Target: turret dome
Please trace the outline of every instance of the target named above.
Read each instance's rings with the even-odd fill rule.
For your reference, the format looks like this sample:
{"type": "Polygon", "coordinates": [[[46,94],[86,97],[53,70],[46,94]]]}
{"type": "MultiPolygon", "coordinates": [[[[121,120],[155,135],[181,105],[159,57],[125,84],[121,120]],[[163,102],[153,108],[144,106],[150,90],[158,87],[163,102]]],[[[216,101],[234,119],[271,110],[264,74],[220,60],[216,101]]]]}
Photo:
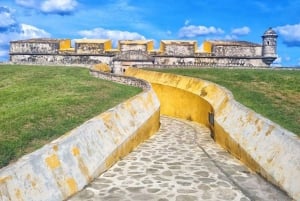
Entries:
{"type": "Polygon", "coordinates": [[[278,36],[276,32],[270,27],[269,29],[265,31],[263,36],[273,36],[277,37],[278,36]]]}

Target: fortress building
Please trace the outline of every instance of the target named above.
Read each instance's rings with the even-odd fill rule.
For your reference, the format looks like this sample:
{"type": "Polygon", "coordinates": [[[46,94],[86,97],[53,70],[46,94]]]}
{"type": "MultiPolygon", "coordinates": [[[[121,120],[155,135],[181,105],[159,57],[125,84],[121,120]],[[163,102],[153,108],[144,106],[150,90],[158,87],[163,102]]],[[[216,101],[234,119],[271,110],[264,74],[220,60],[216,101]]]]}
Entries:
{"type": "Polygon", "coordinates": [[[127,66],[146,67],[144,66],[160,67],[179,66],[183,67],[187,66],[236,67],[248,66],[263,67],[269,66],[276,58],[277,35],[275,31],[270,28],[262,35],[262,44],[258,44],[244,41],[234,41],[212,40],[204,41],[202,45],[203,49],[199,51],[197,41],[169,40],[161,40],[159,49],[154,49],[154,45],[152,40],[119,40],[117,49],[112,48],[112,41],[108,39],[85,39],[75,40],[75,48],[71,47],[71,39],[34,39],[14,41],[10,41],[10,61],[19,64],[50,64],[81,65],[103,63],[109,64],[115,73],[121,73],[127,66]]]}

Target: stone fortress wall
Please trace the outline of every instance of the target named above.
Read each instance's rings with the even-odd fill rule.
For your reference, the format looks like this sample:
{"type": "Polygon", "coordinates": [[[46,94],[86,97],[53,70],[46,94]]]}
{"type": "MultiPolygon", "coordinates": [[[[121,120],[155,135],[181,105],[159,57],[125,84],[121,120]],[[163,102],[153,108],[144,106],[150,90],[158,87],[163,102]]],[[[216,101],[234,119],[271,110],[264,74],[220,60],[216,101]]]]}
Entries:
{"type": "Polygon", "coordinates": [[[103,63],[109,64],[115,73],[121,73],[128,66],[186,66],[202,66],[223,67],[225,66],[268,67],[276,58],[277,35],[271,28],[266,31],[262,37],[262,44],[258,44],[244,41],[231,41],[211,40],[203,42],[203,50],[199,50],[197,41],[191,40],[161,40],[159,49],[154,49],[154,44],[152,40],[123,40],[119,41],[117,49],[112,47],[112,41],[108,39],[85,39],[75,40],[75,48],[71,47],[71,39],[31,39],[27,40],[11,41],[10,46],[10,62],[20,64],[57,64],[72,65],[76,64],[81,65],[103,63]]]}

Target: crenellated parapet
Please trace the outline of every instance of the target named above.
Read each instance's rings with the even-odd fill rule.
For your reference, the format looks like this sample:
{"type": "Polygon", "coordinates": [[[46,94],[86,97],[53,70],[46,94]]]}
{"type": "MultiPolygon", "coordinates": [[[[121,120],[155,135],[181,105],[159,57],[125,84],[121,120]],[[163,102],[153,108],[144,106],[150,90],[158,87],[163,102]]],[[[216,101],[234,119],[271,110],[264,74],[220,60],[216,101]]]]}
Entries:
{"type": "Polygon", "coordinates": [[[71,48],[71,40],[69,39],[50,39],[43,38],[39,39],[31,39],[27,40],[11,41],[10,44],[10,54],[59,54],[59,51],[71,48]]]}
{"type": "Polygon", "coordinates": [[[114,72],[122,72],[124,66],[142,66],[146,65],[173,66],[200,66],[223,67],[227,66],[232,67],[268,67],[276,58],[276,42],[277,34],[270,28],[263,36],[263,43],[261,44],[245,41],[206,40],[199,48],[197,40],[161,40],[159,47],[155,49],[153,40],[122,40],[118,41],[118,46],[114,48],[110,39],[84,39],[74,40],[75,45],[72,47],[71,39],[31,39],[27,40],[11,41],[10,46],[10,61],[14,63],[47,64],[64,64],[71,65],[76,64],[80,65],[102,63],[110,64],[112,68],[119,68],[114,72]],[[115,60],[119,62],[114,66],[115,60]]]}

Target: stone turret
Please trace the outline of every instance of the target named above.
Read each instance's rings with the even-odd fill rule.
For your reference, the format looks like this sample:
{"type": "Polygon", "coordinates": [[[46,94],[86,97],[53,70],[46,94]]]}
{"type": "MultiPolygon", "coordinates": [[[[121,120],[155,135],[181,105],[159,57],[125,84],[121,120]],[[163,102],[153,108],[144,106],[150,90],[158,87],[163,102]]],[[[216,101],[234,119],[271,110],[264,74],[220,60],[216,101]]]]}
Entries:
{"type": "Polygon", "coordinates": [[[262,46],[262,50],[263,62],[267,64],[268,65],[272,64],[272,63],[277,57],[276,48],[277,50],[277,38],[278,36],[276,32],[271,28],[269,28],[264,34],[262,37],[263,42],[262,46]]]}

